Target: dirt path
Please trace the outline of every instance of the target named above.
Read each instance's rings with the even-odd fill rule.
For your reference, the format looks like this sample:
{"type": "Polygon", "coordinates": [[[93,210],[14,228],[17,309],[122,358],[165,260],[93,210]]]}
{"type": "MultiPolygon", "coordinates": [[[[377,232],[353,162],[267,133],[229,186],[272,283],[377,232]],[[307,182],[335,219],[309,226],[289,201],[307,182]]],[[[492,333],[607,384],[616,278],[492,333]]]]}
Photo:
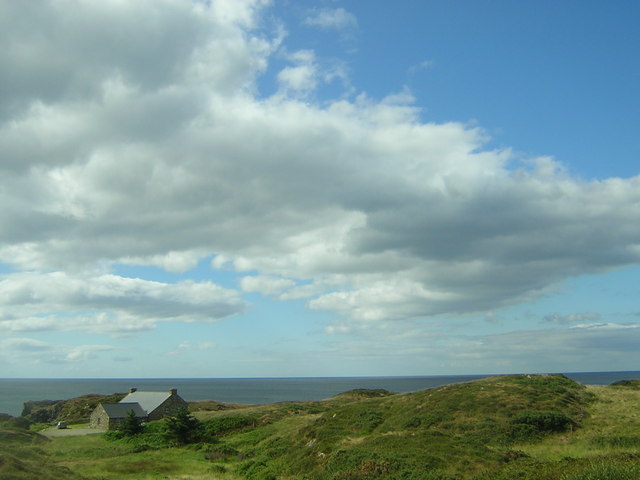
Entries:
{"type": "Polygon", "coordinates": [[[104,433],[106,431],[102,430],[93,428],[75,428],[59,429],[55,427],[51,427],[39,433],[45,436],[50,437],[60,437],[75,436],[79,436],[104,433]]]}

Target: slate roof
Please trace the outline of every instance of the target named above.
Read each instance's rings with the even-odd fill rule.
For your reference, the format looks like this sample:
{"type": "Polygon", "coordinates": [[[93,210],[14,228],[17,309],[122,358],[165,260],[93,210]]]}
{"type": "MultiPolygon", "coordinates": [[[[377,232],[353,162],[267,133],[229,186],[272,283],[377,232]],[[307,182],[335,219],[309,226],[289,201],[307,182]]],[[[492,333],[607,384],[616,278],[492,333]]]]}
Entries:
{"type": "Polygon", "coordinates": [[[138,391],[127,394],[119,403],[138,403],[148,415],[152,412],[171,396],[171,392],[149,392],[138,391]]]}
{"type": "Polygon", "coordinates": [[[121,403],[114,404],[102,404],[102,405],[110,419],[125,418],[131,410],[133,411],[136,417],[142,418],[147,416],[147,415],[141,406],[137,403],[121,403]]]}

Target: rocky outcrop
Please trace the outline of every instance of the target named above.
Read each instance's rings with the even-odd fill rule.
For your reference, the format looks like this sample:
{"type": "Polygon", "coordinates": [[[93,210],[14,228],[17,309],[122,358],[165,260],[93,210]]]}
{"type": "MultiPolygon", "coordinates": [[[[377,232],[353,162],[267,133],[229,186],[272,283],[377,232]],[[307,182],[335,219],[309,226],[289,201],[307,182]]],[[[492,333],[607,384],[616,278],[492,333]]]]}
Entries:
{"type": "Polygon", "coordinates": [[[122,399],[126,394],[117,393],[110,395],[106,395],[90,394],[75,398],[64,400],[52,400],[30,401],[24,403],[24,407],[22,412],[22,416],[36,423],[55,423],[59,421],[65,421],[69,423],[82,423],[89,422],[89,417],[98,404],[103,403],[116,403],[122,399]]]}

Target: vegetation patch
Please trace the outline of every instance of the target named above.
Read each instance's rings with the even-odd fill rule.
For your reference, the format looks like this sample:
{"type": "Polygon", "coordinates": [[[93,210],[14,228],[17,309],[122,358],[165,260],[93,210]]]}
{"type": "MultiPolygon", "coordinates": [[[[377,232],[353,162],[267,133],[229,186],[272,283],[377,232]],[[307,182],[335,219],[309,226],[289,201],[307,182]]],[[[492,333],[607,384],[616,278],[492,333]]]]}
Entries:
{"type": "Polygon", "coordinates": [[[356,399],[373,398],[386,397],[395,394],[385,389],[354,389],[349,391],[344,392],[333,397],[335,399],[347,399],[351,400],[356,399]]]}
{"type": "Polygon", "coordinates": [[[162,421],[147,423],[141,431],[135,418],[119,431],[85,437],[62,437],[49,440],[29,430],[30,420],[0,417],[0,479],[25,478],[95,480],[206,479],[229,480],[378,480],[623,480],[640,478],[640,391],[629,387],[585,387],[561,375],[513,375],[495,377],[406,394],[370,391],[352,391],[321,402],[289,402],[224,409],[187,409],[162,421]]]}
{"type": "Polygon", "coordinates": [[[610,387],[617,388],[621,388],[635,390],[640,390],[640,380],[636,379],[632,380],[623,380],[615,382],[610,385],[610,387]]]}
{"type": "Polygon", "coordinates": [[[588,462],[576,469],[577,471],[566,473],[561,476],[559,480],[637,480],[640,476],[640,465],[639,458],[619,458],[615,459],[595,459],[588,462]]]}
{"type": "Polygon", "coordinates": [[[593,437],[590,441],[591,444],[597,447],[627,448],[640,448],[640,435],[634,434],[636,435],[600,435],[593,437]]]}
{"type": "Polygon", "coordinates": [[[54,464],[45,449],[49,442],[45,437],[15,425],[14,418],[4,418],[0,425],[0,478],[4,480],[31,480],[35,479],[50,480],[80,480],[81,476],[64,467],[54,464]]]}
{"type": "Polygon", "coordinates": [[[32,401],[25,402],[21,416],[29,420],[34,423],[42,423],[53,424],[59,421],[65,421],[69,423],[82,423],[87,422],[92,411],[101,403],[117,403],[127,394],[121,393],[116,393],[111,395],[106,395],[90,394],[75,398],[66,400],[54,400],[32,401]]]}
{"type": "Polygon", "coordinates": [[[226,415],[212,418],[204,422],[204,429],[207,437],[214,438],[222,436],[248,428],[256,427],[259,420],[256,415],[249,415],[237,414],[235,415],[226,415]]]}
{"type": "Polygon", "coordinates": [[[516,440],[524,441],[538,438],[546,434],[564,432],[576,425],[571,418],[562,412],[526,410],[519,414],[511,421],[512,425],[512,435],[516,440]]]}
{"type": "Polygon", "coordinates": [[[452,475],[461,478],[504,464],[505,454],[500,450],[526,437],[528,441],[576,427],[592,397],[583,386],[561,375],[513,376],[498,377],[409,394],[376,396],[339,402],[299,429],[295,437],[272,442],[264,442],[252,451],[253,459],[244,463],[240,471],[248,478],[259,478],[264,475],[301,476],[317,479],[360,478],[422,478],[452,475]],[[521,433],[514,436],[514,430],[521,433]]]}
{"type": "Polygon", "coordinates": [[[125,475],[131,475],[136,473],[157,474],[163,474],[174,473],[180,470],[179,466],[174,463],[164,460],[155,458],[151,459],[146,459],[128,458],[105,465],[105,471],[125,475]]]}

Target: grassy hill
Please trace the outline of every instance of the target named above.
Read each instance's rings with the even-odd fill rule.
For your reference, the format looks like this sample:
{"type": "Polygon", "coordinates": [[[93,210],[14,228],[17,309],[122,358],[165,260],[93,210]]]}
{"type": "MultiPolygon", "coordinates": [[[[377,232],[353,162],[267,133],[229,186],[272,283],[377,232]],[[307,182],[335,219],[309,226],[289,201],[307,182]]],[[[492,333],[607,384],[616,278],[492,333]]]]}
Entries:
{"type": "Polygon", "coordinates": [[[21,416],[35,423],[55,423],[59,421],[65,421],[71,423],[81,423],[87,421],[91,413],[99,403],[117,403],[127,394],[121,393],[115,393],[111,395],[88,394],[80,397],[67,400],[57,400],[29,401],[24,403],[24,407],[21,416]]]}
{"type": "Polygon", "coordinates": [[[42,436],[24,429],[17,424],[9,421],[0,423],[0,479],[5,480],[82,480],[81,476],[62,466],[56,464],[47,453],[46,448],[49,441],[42,436]]]}
{"type": "Polygon", "coordinates": [[[233,407],[211,403],[192,404],[193,414],[202,422],[207,441],[178,448],[164,443],[158,435],[162,424],[151,424],[147,432],[137,437],[112,441],[102,435],[37,440],[33,433],[22,432],[31,443],[15,438],[12,459],[21,461],[26,469],[47,465],[47,472],[60,476],[6,476],[19,467],[0,456],[0,478],[132,479],[174,479],[267,480],[271,479],[348,480],[400,479],[453,480],[628,480],[640,478],[640,392],[635,381],[608,387],[586,387],[560,375],[518,375],[495,377],[407,394],[394,394],[381,390],[354,390],[321,402],[288,402],[257,406],[233,407]]]}
{"type": "Polygon", "coordinates": [[[273,478],[282,474],[317,479],[383,479],[468,478],[483,471],[499,469],[507,462],[522,455],[512,450],[514,444],[525,441],[538,441],[547,435],[577,428],[584,418],[589,404],[594,399],[585,387],[562,376],[503,376],[413,393],[352,400],[348,397],[339,397],[325,404],[326,411],[314,418],[307,418],[293,435],[267,437],[262,441],[255,443],[255,432],[229,439],[229,446],[242,451],[250,458],[241,464],[240,471],[248,478],[273,478]]]}

